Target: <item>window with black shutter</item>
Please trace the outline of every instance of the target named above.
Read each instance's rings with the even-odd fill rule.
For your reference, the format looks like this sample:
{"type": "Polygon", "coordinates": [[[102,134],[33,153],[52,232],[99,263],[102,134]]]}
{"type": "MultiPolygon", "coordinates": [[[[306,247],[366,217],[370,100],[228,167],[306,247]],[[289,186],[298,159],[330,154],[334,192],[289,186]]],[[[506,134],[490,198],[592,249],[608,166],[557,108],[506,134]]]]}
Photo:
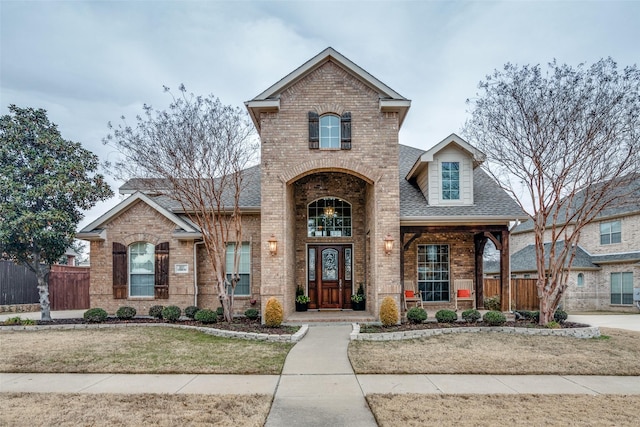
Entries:
{"type": "Polygon", "coordinates": [[[351,112],[345,112],[341,117],[341,150],[351,150],[351,112]]]}
{"type": "Polygon", "coordinates": [[[320,117],[316,112],[308,112],[309,126],[309,149],[334,149],[351,150],[351,112],[346,112],[340,116],[332,114],[327,114],[320,117]]]}

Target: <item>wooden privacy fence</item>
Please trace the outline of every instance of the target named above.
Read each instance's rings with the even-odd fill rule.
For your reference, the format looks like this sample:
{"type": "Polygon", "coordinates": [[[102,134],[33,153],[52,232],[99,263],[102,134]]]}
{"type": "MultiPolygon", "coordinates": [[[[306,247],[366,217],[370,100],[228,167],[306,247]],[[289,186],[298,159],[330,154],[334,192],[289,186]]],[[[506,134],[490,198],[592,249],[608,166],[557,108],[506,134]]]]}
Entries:
{"type": "Polygon", "coordinates": [[[51,310],[63,310],[86,309],[90,308],[89,289],[90,270],[86,267],[76,267],[60,265],[53,265],[49,277],[49,286],[51,310]]]}
{"type": "Polygon", "coordinates": [[[0,305],[35,304],[39,302],[39,296],[37,288],[37,279],[34,273],[27,268],[10,261],[0,260],[0,305]]]}
{"type": "MultiPolygon", "coordinates": [[[[537,295],[536,279],[511,279],[511,292],[512,306],[514,309],[531,310],[539,310],[539,299],[537,295]]],[[[488,297],[500,295],[500,283],[499,279],[484,279],[483,296],[488,297]]]]}

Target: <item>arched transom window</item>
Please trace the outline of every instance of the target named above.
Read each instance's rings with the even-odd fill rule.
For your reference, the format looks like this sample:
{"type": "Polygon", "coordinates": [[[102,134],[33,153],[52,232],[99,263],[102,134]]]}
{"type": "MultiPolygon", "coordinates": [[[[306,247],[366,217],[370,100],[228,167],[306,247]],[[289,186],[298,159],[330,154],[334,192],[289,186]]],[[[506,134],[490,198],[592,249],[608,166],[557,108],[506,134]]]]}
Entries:
{"type": "Polygon", "coordinates": [[[311,237],[350,237],[352,234],[352,211],[351,204],[341,199],[328,197],[316,200],[308,205],[308,236],[311,237]]]}

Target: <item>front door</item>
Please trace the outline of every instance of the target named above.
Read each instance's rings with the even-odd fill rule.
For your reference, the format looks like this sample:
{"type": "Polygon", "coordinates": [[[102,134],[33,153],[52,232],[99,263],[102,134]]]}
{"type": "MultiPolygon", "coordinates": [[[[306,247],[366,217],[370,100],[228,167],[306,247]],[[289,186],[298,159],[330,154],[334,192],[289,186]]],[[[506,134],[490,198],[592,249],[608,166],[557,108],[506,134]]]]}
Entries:
{"type": "Polygon", "coordinates": [[[309,247],[308,262],[308,272],[309,294],[311,301],[310,308],[329,309],[336,309],[351,308],[352,280],[352,245],[314,245],[309,247]]]}

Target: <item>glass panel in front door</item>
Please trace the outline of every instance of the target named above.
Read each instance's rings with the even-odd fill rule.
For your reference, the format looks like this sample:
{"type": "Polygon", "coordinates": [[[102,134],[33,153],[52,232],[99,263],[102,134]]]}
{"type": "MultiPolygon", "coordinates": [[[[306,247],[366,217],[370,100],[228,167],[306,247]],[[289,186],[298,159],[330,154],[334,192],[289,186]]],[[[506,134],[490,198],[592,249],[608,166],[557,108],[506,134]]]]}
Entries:
{"type": "Polygon", "coordinates": [[[334,249],[326,249],[322,251],[322,281],[338,281],[338,251],[334,249]]]}

